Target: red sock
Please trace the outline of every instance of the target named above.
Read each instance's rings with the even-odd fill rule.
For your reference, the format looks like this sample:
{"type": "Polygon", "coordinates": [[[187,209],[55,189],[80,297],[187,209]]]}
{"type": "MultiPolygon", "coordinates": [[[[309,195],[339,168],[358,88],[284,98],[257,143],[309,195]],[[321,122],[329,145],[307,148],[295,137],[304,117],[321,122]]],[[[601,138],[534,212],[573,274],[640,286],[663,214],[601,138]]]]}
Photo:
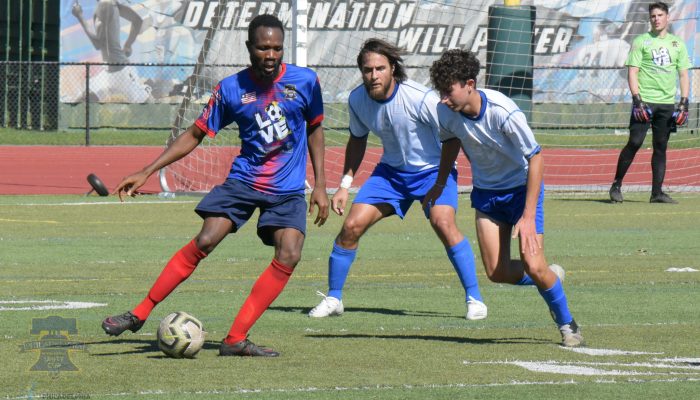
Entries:
{"type": "Polygon", "coordinates": [[[131,312],[142,321],[145,321],[155,306],[166,298],[178,285],[189,277],[195,269],[200,261],[208,255],[198,249],[194,239],[173,255],[153,285],[145,299],[131,312]]]}
{"type": "Polygon", "coordinates": [[[282,291],[286,285],[293,271],[293,269],[273,259],[271,263],[267,268],[260,276],[252,287],[251,292],[239,311],[229,332],[224,341],[228,344],[232,344],[245,339],[249,330],[277,297],[282,291]]]}

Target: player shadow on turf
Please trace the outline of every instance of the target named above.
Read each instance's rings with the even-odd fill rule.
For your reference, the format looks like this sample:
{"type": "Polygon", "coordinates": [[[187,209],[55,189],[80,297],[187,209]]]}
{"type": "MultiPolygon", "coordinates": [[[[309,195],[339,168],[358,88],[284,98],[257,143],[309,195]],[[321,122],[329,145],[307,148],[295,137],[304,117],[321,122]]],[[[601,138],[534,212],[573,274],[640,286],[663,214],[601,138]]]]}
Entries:
{"type": "Polygon", "coordinates": [[[551,340],[528,337],[516,337],[506,338],[502,337],[490,339],[491,338],[479,338],[459,337],[447,336],[425,335],[397,335],[365,334],[309,334],[304,336],[308,338],[327,339],[389,339],[422,340],[430,341],[449,342],[461,344],[541,344],[552,343],[551,340]]]}
{"type": "MultiPolygon", "coordinates": [[[[148,356],[148,358],[171,358],[161,352],[160,348],[158,347],[157,338],[154,336],[153,338],[145,339],[121,339],[106,341],[87,342],[82,344],[89,345],[116,345],[114,346],[130,345],[130,348],[124,351],[104,352],[97,353],[93,352],[89,353],[93,356],[113,356],[135,354],[139,354],[156,353],[148,356]]],[[[201,350],[218,350],[221,345],[221,341],[205,341],[201,350]]]]}
{"type": "MultiPolygon", "coordinates": [[[[555,200],[559,201],[568,202],[593,202],[605,204],[619,204],[609,199],[593,198],[561,198],[555,200]]],[[[625,199],[624,202],[627,203],[644,203],[644,200],[631,200],[625,199]]]]}
{"type": "MultiPolygon", "coordinates": [[[[384,315],[407,316],[438,317],[445,317],[458,316],[455,314],[429,311],[409,310],[380,308],[360,307],[346,307],[344,312],[360,312],[380,314],[384,315]]],[[[285,312],[291,312],[295,313],[308,314],[311,308],[305,307],[283,306],[279,306],[277,307],[269,307],[269,310],[273,310],[285,312]]],[[[464,318],[462,314],[458,318],[464,318]]]]}

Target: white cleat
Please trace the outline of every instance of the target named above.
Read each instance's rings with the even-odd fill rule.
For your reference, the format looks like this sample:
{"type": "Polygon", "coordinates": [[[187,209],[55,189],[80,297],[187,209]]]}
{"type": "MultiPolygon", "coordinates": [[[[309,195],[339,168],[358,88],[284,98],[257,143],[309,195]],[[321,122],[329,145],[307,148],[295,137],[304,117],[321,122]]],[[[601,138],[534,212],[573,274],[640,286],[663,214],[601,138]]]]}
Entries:
{"type": "Polygon", "coordinates": [[[559,326],[560,334],[561,332],[562,340],[561,345],[564,347],[576,347],[585,346],[585,342],[580,329],[576,322],[572,320],[569,324],[566,324],[559,326]]]}
{"type": "Polygon", "coordinates": [[[342,315],[344,311],[344,307],[342,301],[334,297],[327,296],[318,290],[317,292],[318,295],[323,297],[323,300],[315,307],[308,313],[309,317],[318,318],[322,318],[330,316],[338,316],[342,315]]]}
{"type": "Polygon", "coordinates": [[[557,264],[551,264],[550,263],[549,268],[552,272],[558,276],[559,280],[563,283],[565,279],[566,273],[566,272],[564,268],[557,264]]]}
{"type": "Polygon", "coordinates": [[[466,320],[479,320],[487,318],[487,306],[482,302],[473,298],[473,297],[469,296],[469,300],[467,302],[467,307],[466,320]]]}

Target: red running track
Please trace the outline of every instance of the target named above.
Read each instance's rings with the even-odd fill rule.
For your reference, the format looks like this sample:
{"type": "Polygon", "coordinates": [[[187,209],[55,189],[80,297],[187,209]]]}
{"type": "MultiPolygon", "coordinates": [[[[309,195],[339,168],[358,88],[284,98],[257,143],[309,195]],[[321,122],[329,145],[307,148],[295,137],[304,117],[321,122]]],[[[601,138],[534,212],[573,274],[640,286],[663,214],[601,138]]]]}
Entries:
{"type": "MultiPolygon", "coordinates": [[[[98,146],[83,147],[73,146],[0,146],[0,194],[8,195],[57,194],[83,194],[89,191],[90,187],[86,179],[88,174],[95,173],[111,191],[124,176],[139,170],[154,159],[164,150],[160,147],[98,146]]],[[[554,149],[544,150],[545,164],[545,181],[547,185],[593,185],[608,186],[612,180],[619,150],[570,150],[554,149]]],[[[700,186],[700,149],[668,151],[666,185],[691,186],[700,186]]],[[[625,180],[626,184],[648,185],[651,179],[650,166],[651,150],[640,150],[625,180]]],[[[342,174],[343,148],[333,147],[326,150],[327,184],[329,188],[337,187],[342,174]]],[[[368,176],[373,165],[380,159],[381,148],[369,148],[363,165],[353,185],[361,185],[368,176]]],[[[469,164],[461,154],[458,163],[460,178],[459,185],[470,186],[471,182],[469,164]]],[[[157,176],[153,175],[141,191],[155,193],[161,191],[157,176]]],[[[223,162],[226,166],[218,180],[222,182],[231,156],[238,153],[234,151],[228,151],[223,162]]],[[[309,165],[309,181],[313,182],[309,165]]]]}

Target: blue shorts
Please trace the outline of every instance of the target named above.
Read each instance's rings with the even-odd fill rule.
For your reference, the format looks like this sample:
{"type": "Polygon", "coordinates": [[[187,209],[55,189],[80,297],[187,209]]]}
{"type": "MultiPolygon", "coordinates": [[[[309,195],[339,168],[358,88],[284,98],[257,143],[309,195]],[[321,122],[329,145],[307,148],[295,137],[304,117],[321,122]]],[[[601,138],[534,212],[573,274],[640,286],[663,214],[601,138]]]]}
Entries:
{"type": "Polygon", "coordinates": [[[266,246],[274,246],[274,241],[272,235],[274,228],[295,228],[305,235],[306,225],[306,203],[304,193],[299,193],[284,195],[273,195],[260,192],[251,188],[237,180],[227,179],[224,183],[213,188],[200,202],[194,211],[203,218],[210,216],[226,216],[234,223],[233,232],[237,232],[250,218],[257,207],[260,211],[257,227],[257,234],[266,246]]]}
{"type": "MultiPolygon", "coordinates": [[[[480,211],[497,221],[515,225],[521,217],[523,213],[526,199],[526,186],[521,186],[516,188],[505,190],[491,190],[481,189],[474,187],[471,193],[471,198],[472,208],[480,211]]],[[[543,208],[544,194],[544,185],[542,184],[537,204],[535,220],[536,226],[536,231],[539,235],[544,233],[544,212],[543,208]]]]}
{"type": "MultiPolygon", "coordinates": [[[[403,172],[383,163],[379,163],[368,180],[363,184],[353,202],[370,205],[385,203],[391,205],[402,220],[415,200],[422,201],[426,194],[433,186],[437,178],[438,172],[437,167],[417,172],[403,172]]],[[[433,205],[448,205],[457,210],[457,172],[454,168],[449,176],[442,194],[433,205]]],[[[429,210],[424,210],[425,216],[429,219],[429,210]]]]}

